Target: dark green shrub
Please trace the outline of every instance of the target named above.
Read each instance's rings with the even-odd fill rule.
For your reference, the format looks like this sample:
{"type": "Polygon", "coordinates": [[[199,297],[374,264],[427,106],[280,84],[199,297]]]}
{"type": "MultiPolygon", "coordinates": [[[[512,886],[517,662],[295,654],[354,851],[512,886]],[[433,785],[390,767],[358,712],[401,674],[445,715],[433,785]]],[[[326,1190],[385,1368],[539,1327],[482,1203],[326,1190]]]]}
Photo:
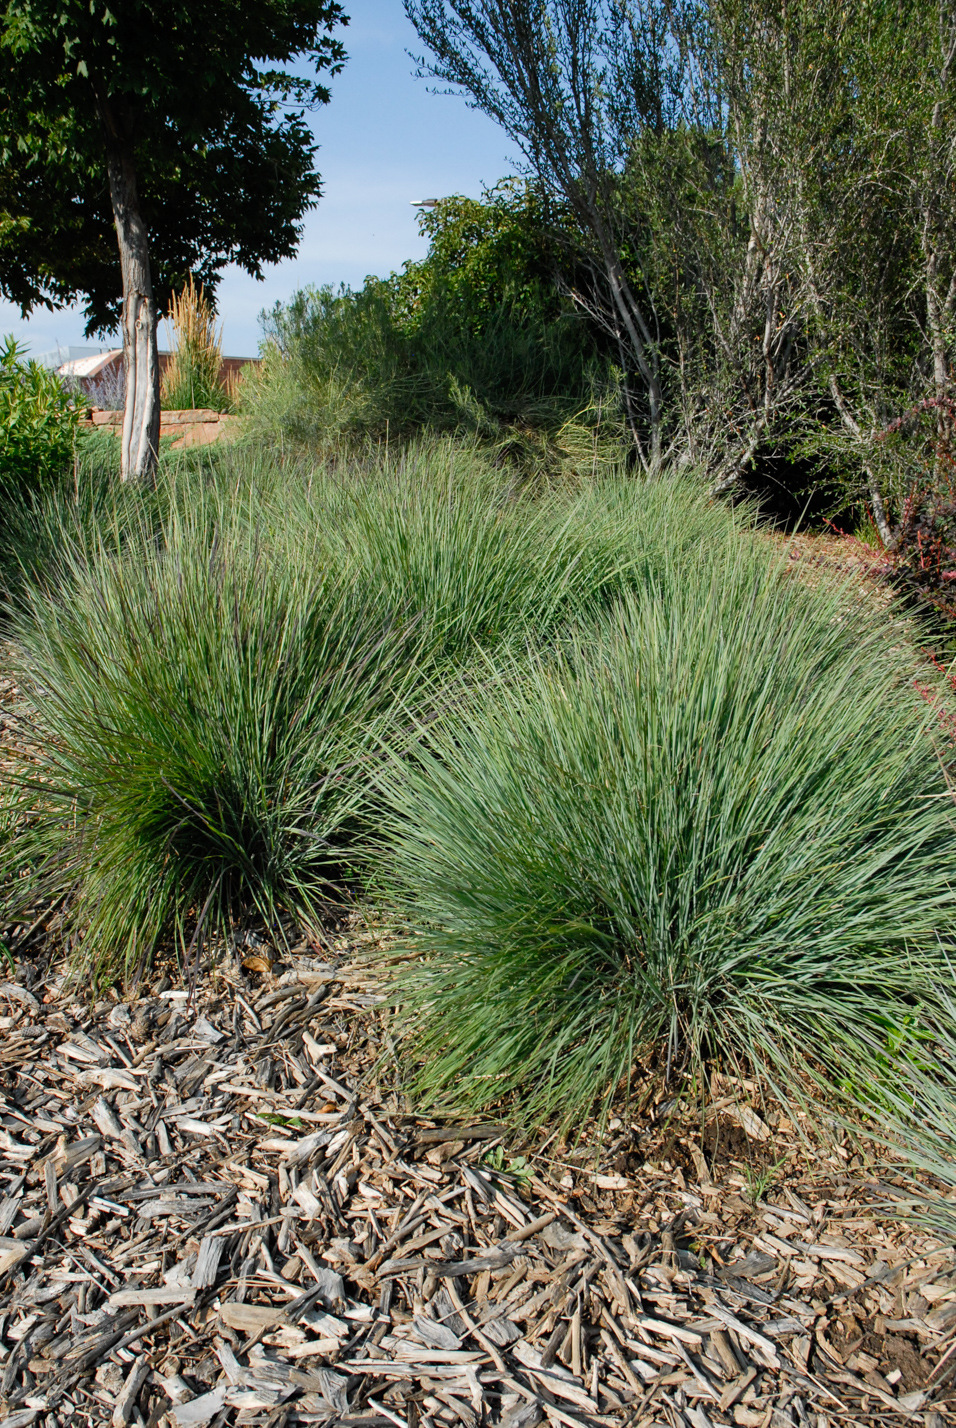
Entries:
{"type": "MultiPolygon", "coordinates": [[[[425,430],[476,436],[487,442],[506,439],[512,427],[556,431],[596,401],[602,385],[598,368],[582,351],[578,324],[571,315],[545,325],[528,325],[506,307],[498,309],[478,335],[468,328],[448,291],[432,291],[427,306],[412,319],[404,312],[394,284],[371,279],[361,291],[335,294],[329,288],[298,293],[287,307],[270,314],[262,366],[250,385],[251,420],[263,436],[273,431],[291,443],[323,452],[372,441],[398,440],[425,430]]],[[[613,397],[608,397],[605,419],[617,435],[613,397]]]]}
{"type": "Polygon", "coordinates": [[[478,335],[492,325],[499,310],[505,306],[517,320],[536,328],[559,319],[567,312],[554,278],[567,254],[557,249],[553,218],[547,220],[540,196],[519,179],[507,179],[484,192],[481,201],[454,194],[420,211],[420,230],[430,241],[426,259],[406,263],[392,281],[401,307],[411,319],[424,314],[436,293],[451,299],[462,323],[478,335]]]}

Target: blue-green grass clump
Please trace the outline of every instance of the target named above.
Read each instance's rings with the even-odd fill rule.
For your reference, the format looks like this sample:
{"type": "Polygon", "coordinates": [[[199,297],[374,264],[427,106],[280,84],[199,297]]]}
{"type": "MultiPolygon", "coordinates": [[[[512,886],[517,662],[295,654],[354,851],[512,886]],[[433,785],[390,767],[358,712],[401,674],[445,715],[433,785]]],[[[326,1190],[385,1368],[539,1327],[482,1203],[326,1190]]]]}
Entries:
{"type": "Polygon", "coordinates": [[[358,843],[367,841],[380,816],[379,775],[387,755],[403,754],[416,725],[457,697],[457,681],[505,647],[519,653],[554,641],[569,620],[593,616],[661,570],[669,544],[718,539],[734,523],[691,490],[663,482],[656,490],[613,480],[579,491],[517,494],[473,452],[442,442],[412,450],[388,470],[358,466],[346,475],[270,463],[255,451],[220,453],[207,463],[165,463],[157,490],[137,492],[102,481],[73,495],[64,490],[24,523],[8,595],[16,677],[30,708],[35,751],[10,778],[3,803],[10,822],[4,859],[8,915],[43,898],[63,901],[84,955],[108,969],[136,966],[165,938],[186,949],[196,937],[257,915],[274,924],[288,913],[313,928],[355,879],[358,843]]]}
{"type": "Polygon", "coordinates": [[[718,560],[741,521],[689,482],[669,479],[645,483],[624,472],[550,491],[516,491],[473,449],[446,441],[422,443],[386,466],[359,470],[348,480],[317,472],[308,485],[293,519],[286,515],[286,531],[291,542],[313,539],[318,528],[332,564],[350,569],[363,596],[385,616],[397,607],[409,608],[421,624],[431,659],[462,666],[480,649],[487,652],[507,644],[542,644],[571,619],[592,619],[627,593],[660,582],[676,556],[705,548],[718,560]]]}
{"type": "Polygon", "coordinates": [[[62,549],[54,592],[49,581],[22,589],[12,627],[18,683],[30,704],[36,752],[15,778],[12,801],[18,817],[6,853],[7,867],[26,870],[8,889],[13,896],[66,897],[70,918],[95,964],[131,969],[169,935],[182,947],[197,926],[208,934],[253,913],[271,921],[285,911],[315,925],[341,865],[384,733],[416,667],[416,634],[399,610],[386,625],[347,584],[305,552],[297,565],[275,558],[268,541],[241,519],[217,524],[199,500],[194,514],[172,512],[161,534],[126,531],[120,550],[96,540],[62,549]]]}
{"type": "Polygon", "coordinates": [[[400,951],[393,990],[416,1067],[412,1090],[429,1103],[478,1109],[512,1096],[530,1119],[557,1115],[567,1123],[654,1065],[663,1074],[702,1072],[713,1059],[757,1076],[790,1103],[835,1069],[865,1074],[891,1025],[932,1004],[947,976],[943,945],[953,932],[956,827],[925,704],[914,690],[905,634],[862,609],[845,587],[806,588],[742,536],[734,553],[680,560],[654,594],[628,597],[596,628],[584,626],[558,652],[498,661],[481,686],[421,733],[416,759],[391,773],[386,831],[374,854],[375,877],[390,896],[400,951]]]}

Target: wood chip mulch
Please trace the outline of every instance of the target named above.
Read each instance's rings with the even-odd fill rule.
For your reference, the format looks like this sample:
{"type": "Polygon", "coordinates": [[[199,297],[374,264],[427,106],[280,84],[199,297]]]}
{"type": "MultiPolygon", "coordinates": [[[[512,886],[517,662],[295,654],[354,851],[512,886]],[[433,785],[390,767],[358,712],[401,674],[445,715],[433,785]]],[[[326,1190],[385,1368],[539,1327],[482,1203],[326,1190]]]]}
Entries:
{"type": "MultiPolygon", "coordinates": [[[[411,1113],[402,1096],[380,999],[355,928],[325,952],[304,943],[278,963],[265,945],[225,948],[202,968],[196,993],[168,976],[127,999],[83,997],[58,965],[22,956],[0,992],[0,1428],[65,1425],[347,1425],[351,1428],[440,1428],[447,1426],[678,1428],[920,1424],[935,1428],[956,1420],[956,1260],[923,1231],[878,1220],[852,1159],[812,1160],[798,1143],[756,1179],[733,1144],[612,1121],[602,1151],[539,1137],[519,1155],[498,1124],[440,1124],[411,1113]]],[[[757,1112],[729,1101],[722,1122],[758,1149],[769,1133],[757,1112]]]]}

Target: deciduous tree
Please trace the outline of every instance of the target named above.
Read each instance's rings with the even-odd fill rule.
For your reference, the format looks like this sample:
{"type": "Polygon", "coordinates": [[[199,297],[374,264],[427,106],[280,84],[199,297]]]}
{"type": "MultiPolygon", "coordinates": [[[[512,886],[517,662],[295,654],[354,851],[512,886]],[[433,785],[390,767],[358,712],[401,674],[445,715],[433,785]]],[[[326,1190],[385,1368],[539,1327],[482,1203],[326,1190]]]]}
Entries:
{"type": "Polygon", "coordinates": [[[337,0],[188,0],[0,0],[0,289],[27,312],[38,303],[54,305],[79,295],[85,298],[89,332],[110,330],[121,313],[127,380],[122,444],[124,477],[149,477],[155,466],[159,427],[158,311],[191,272],[211,291],[222,268],[231,261],[258,277],[264,265],[292,255],[299,239],[302,215],[318,198],[321,184],[313,166],[317,145],[304,117],[306,108],[329,101],[323,76],[337,72],[345,57],[335,29],[347,20],[337,0]],[[115,246],[118,241],[122,282],[116,280],[115,246]]]}
{"type": "Polygon", "coordinates": [[[619,186],[636,134],[646,129],[660,131],[673,121],[675,78],[668,46],[669,24],[664,0],[640,0],[640,19],[613,0],[405,0],[406,12],[431,54],[420,61],[421,70],[463,92],[470,102],[496,120],[520,148],[542,193],[557,196],[569,209],[586,241],[581,257],[590,263],[595,282],[577,295],[618,348],[635,387],[627,386],[630,423],[637,453],[648,472],[658,471],[663,457],[664,423],[660,328],[653,295],[625,261],[619,186]]]}
{"type": "Polygon", "coordinates": [[[904,410],[933,410],[937,443],[950,443],[956,311],[956,0],[405,0],[406,10],[428,51],[418,66],[496,120],[522,150],[544,213],[550,200],[572,218],[575,273],[591,275],[566,287],[619,350],[635,450],[649,472],[670,459],[707,470],[716,490],[729,488],[764,458],[812,454],[826,461],[830,480],[844,467],[853,500],[866,499],[887,545],[899,540],[899,512],[912,506],[912,479],[881,437],[904,410]]]}

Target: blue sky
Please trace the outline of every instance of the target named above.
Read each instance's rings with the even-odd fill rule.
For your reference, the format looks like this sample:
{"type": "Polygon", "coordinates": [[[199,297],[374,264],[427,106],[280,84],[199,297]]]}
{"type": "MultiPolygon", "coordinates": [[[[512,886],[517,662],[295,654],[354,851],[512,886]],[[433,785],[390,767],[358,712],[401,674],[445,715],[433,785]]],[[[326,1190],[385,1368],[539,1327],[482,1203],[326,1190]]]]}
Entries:
{"type": "MultiPolygon", "coordinates": [[[[332,102],[311,117],[320,147],[317,164],[324,182],[324,196],[307,218],[297,257],[268,270],[261,284],[232,268],[223,275],[218,298],[225,353],[252,356],[259,346],[259,311],[287,298],[300,286],[325,283],[359,285],[367,274],[384,275],[425,251],[411,200],[460,193],[478,197],[483,183],[490,185],[517,167],[515,153],[504,133],[482,115],[468,108],[462,97],[431,94],[427,82],[413,78],[414,65],[406,52],[422,50],[398,0],[345,0],[353,18],[341,34],[350,57],[342,74],[332,81],[332,102]]],[[[38,311],[25,322],[14,305],[0,302],[0,334],[12,332],[35,353],[86,342],[80,310],[38,311]]],[[[161,325],[160,346],[168,345],[161,325]]]]}

